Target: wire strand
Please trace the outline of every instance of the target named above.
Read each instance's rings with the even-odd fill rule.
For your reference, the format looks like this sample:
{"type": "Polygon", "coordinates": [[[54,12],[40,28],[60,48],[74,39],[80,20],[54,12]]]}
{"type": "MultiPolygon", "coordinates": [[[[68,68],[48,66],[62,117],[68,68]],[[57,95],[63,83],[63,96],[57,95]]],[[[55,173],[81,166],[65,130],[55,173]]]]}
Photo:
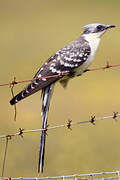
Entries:
{"type": "MultiPolygon", "coordinates": [[[[13,81],[5,83],[1,83],[0,85],[1,87],[4,86],[16,85],[16,84],[28,82],[33,81],[39,79],[43,79],[43,78],[47,79],[52,78],[63,76],[69,76],[69,72],[63,73],[65,72],[55,75],[43,77],[35,78],[27,80],[23,80],[17,81],[16,82],[15,77],[13,81]]],[[[120,67],[120,64],[116,64],[110,65],[108,61],[107,62],[105,66],[104,66],[93,68],[91,68],[84,71],[86,72],[99,70],[102,70],[116,67],[120,67]]]]}
{"type": "Polygon", "coordinates": [[[21,136],[26,133],[31,133],[40,132],[44,130],[46,131],[60,128],[67,127],[69,129],[72,127],[70,126],[77,125],[91,123],[94,125],[95,125],[95,122],[98,121],[110,119],[115,119],[116,121],[116,118],[120,116],[120,113],[116,112],[113,112],[113,115],[105,116],[96,118],[95,116],[91,116],[91,118],[89,120],[81,121],[72,122],[71,120],[68,120],[68,122],[64,124],[53,126],[47,127],[47,129],[38,129],[26,130],[19,128],[19,132],[18,132],[14,134],[2,135],[1,134],[0,139],[2,138],[6,138],[7,136],[11,137],[16,136],[21,136]]]}
{"type": "Polygon", "coordinates": [[[87,180],[91,179],[90,180],[92,179],[97,180],[103,180],[116,179],[120,179],[120,171],[114,171],[112,172],[98,172],[94,173],[80,174],[67,175],[63,176],[64,175],[59,176],[55,176],[41,177],[14,177],[10,178],[4,177],[5,178],[1,177],[0,178],[2,180],[6,180],[4,179],[9,180],[39,180],[54,179],[69,179],[67,178],[72,179],[70,178],[75,179],[81,178],[78,180],[82,179],[87,180]],[[87,179],[85,178],[88,177],[87,179]]]}

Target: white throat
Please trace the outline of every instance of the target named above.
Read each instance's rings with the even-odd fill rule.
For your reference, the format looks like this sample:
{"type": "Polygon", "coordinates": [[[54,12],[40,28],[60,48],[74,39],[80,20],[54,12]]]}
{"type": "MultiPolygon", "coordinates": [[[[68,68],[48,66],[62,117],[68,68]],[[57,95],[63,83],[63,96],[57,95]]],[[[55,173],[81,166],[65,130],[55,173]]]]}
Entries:
{"type": "Polygon", "coordinates": [[[87,69],[92,62],[94,58],[96,52],[100,42],[100,38],[103,33],[104,32],[100,33],[102,32],[98,33],[84,34],[82,35],[87,42],[89,43],[91,50],[90,55],[89,55],[87,60],[79,67],[78,67],[76,71],[76,75],[81,75],[84,71],[85,70],[87,69]]]}
{"type": "Polygon", "coordinates": [[[80,67],[80,69],[79,67],[76,73],[76,75],[82,74],[83,73],[85,69],[87,69],[92,62],[94,58],[96,52],[100,42],[100,35],[98,38],[98,33],[93,33],[95,34],[92,33],[90,34],[85,34],[83,35],[86,41],[88,41],[89,45],[90,45],[91,51],[89,56],[86,62],[83,63],[80,67]]]}
{"type": "Polygon", "coordinates": [[[100,38],[103,33],[92,33],[90,34],[84,34],[84,37],[86,41],[88,41],[91,48],[91,57],[92,55],[94,59],[94,56],[98,47],[100,42],[100,38]]]}

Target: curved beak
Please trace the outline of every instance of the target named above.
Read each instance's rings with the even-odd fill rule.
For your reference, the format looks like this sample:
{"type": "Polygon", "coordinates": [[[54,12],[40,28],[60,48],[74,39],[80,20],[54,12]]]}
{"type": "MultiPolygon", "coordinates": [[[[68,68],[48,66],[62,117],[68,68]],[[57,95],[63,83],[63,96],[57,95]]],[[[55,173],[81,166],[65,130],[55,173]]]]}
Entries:
{"type": "Polygon", "coordinates": [[[106,29],[117,27],[114,25],[106,25],[106,29]]]}

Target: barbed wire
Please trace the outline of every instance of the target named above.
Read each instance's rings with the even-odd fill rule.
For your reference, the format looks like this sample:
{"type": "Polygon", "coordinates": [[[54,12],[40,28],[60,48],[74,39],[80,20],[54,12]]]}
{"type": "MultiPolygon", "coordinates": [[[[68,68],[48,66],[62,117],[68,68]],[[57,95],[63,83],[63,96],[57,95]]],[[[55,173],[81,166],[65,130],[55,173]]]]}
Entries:
{"type": "MultiPolygon", "coordinates": [[[[4,176],[4,172],[6,157],[8,145],[9,140],[13,138],[11,137],[19,136],[23,137],[23,134],[27,133],[40,132],[44,130],[46,133],[49,130],[65,127],[66,127],[71,130],[71,126],[74,125],[76,125],[88,123],[93,123],[91,124],[95,125],[95,122],[101,120],[109,119],[111,118],[116,120],[117,117],[120,116],[120,114],[117,112],[113,112],[113,115],[107,116],[97,118],[94,116],[90,116],[92,117],[88,120],[84,121],[72,122],[72,120],[67,120],[69,121],[65,124],[54,126],[49,127],[49,125],[44,129],[37,129],[29,130],[25,130],[21,128],[20,127],[18,132],[14,134],[2,135],[1,134],[0,139],[5,138],[6,138],[6,144],[5,148],[3,164],[2,171],[2,177],[4,176]]],[[[57,75],[48,76],[44,77],[35,78],[28,80],[26,80],[16,81],[16,78],[14,76],[14,80],[10,82],[6,83],[0,84],[0,86],[10,86],[11,90],[11,93],[14,98],[14,90],[13,92],[14,85],[21,83],[32,81],[39,79],[47,78],[46,79],[57,77],[64,76],[68,76],[71,74],[68,72],[64,72],[66,73],[61,73],[57,75]]],[[[120,64],[118,64],[110,65],[108,61],[107,64],[104,66],[94,68],[90,69],[87,69],[85,72],[91,71],[102,70],[114,67],[116,67],[120,66],[120,64]]],[[[15,110],[15,114],[14,118],[16,121],[16,106],[14,106],[15,110]]],[[[18,177],[17,179],[26,179],[22,177],[21,177],[18,177]]],[[[36,178],[25,178],[27,179],[34,179],[36,178]]],[[[46,177],[46,179],[52,179],[47,177],[46,177]]],[[[115,177],[111,177],[112,180],[115,177]]],[[[11,179],[16,179],[15,177],[11,179]]],[[[38,178],[36,179],[41,179],[42,178],[38,178]]],[[[9,179],[8,177],[7,179],[9,179]]],[[[55,177],[54,179],[56,179],[55,177]]],[[[110,180],[110,177],[109,178],[110,180]]]]}
{"type": "Polygon", "coordinates": [[[114,171],[110,172],[97,172],[95,173],[81,174],[65,175],[66,176],[61,175],[63,176],[55,176],[51,177],[53,176],[43,177],[3,177],[5,178],[1,177],[0,176],[0,180],[44,180],[49,179],[47,180],[52,179],[57,179],[70,180],[74,179],[75,180],[92,180],[90,179],[95,180],[105,180],[116,179],[120,179],[120,171],[114,171]]]}
{"type": "Polygon", "coordinates": [[[40,79],[44,79],[45,78],[46,79],[58,77],[62,76],[69,75],[69,72],[65,72],[67,73],[61,73],[57,75],[47,76],[37,77],[32,79],[26,80],[16,81],[16,77],[14,77],[14,80],[10,82],[1,84],[0,85],[1,86],[15,85],[21,83],[29,82],[30,81],[34,81],[40,79]]]}
{"type": "MultiPolygon", "coordinates": [[[[5,86],[9,86],[11,90],[12,98],[14,98],[14,86],[18,84],[27,82],[32,81],[34,81],[40,79],[46,79],[65,76],[70,76],[70,72],[63,72],[61,73],[56,75],[48,76],[37,77],[32,79],[26,80],[16,81],[16,77],[14,77],[13,81],[6,83],[2,83],[1,82],[0,87],[5,86]]],[[[108,61],[107,62],[105,66],[103,66],[89,69],[86,69],[84,72],[94,71],[99,70],[110,69],[108,68],[119,67],[120,65],[120,64],[116,64],[110,65],[108,61]]],[[[15,103],[14,105],[14,121],[16,121],[17,113],[17,108],[15,103]]]]}
{"type": "Polygon", "coordinates": [[[0,135],[0,139],[3,138],[11,138],[15,136],[23,136],[23,134],[28,133],[32,133],[39,132],[43,131],[43,130],[47,132],[49,130],[60,128],[67,127],[69,129],[71,129],[71,126],[76,125],[82,124],[91,123],[94,125],[95,125],[95,122],[98,121],[108,119],[113,119],[117,120],[115,119],[120,116],[120,113],[116,112],[113,112],[113,115],[105,116],[96,118],[95,116],[91,116],[90,120],[82,121],[80,121],[72,122],[72,120],[68,120],[68,121],[67,123],[55,126],[48,127],[50,126],[48,124],[47,127],[44,129],[39,129],[25,130],[21,128],[19,128],[19,131],[17,133],[5,135],[0,135]]]}
{"type": "Polygon", "coordinates": [[[8,145],[9,140],[13,139],[11,138],[14,137],[18,136],[23,137],[23,134],[28,133],[38,132],[45,131],[46,134],[48,130],[50,130],[60,128],[66,127],[71,130],[72,130],[71,127],[73,125],[77,125],[81,124],[92,123],[94,126],[95,124],[95,122],[98,121],[112,118],[112,119],[116,120],[116,118],[120,116],[120,113],[116,112],[113,112],[113,115],[101,117],[96,118],[95,116],[91,116],[90,120],[82,121],[72,122],[72,120],[67,120],[69,121],[65,124],[54,126],[49,127],[49,125],[47,125],[45,129],[37,129],[29,130],[25,130],[21,128],[20,127],[18,132],[14,134],[2,135],[1,134],[0,139],[5,138],[6,138],[6,143],[4,155],[3,161],[2,172],[2,176],[4,175],[4,171],[5,167],[6,157],[7,153],[8,145]]]}
{"type": "MultiPolygon", "coordinates": [[[[68,72],[64,72],[56,75],[48,76],[37,77],[32,79],[18,81],[17,82],[15,77],[14,76],[14,80],[10,82],[5,83],[1,83],[0,85],[1,87],[4,86],[16,85],[20,83],[23,83],[33,81],[40,79],[44,79],[45,78],[46,79],[58,77],[63,76],[68,76],[71,74],[68,72]]],[[[108,61],[107,62],[105,66],[104,66],[93,68],[88,69],[83,72],[86,72],[99,70],[110,69],[108,68],[119,67],[120,65],[120,64],[116,64],[110,65],[108,61]]]]}

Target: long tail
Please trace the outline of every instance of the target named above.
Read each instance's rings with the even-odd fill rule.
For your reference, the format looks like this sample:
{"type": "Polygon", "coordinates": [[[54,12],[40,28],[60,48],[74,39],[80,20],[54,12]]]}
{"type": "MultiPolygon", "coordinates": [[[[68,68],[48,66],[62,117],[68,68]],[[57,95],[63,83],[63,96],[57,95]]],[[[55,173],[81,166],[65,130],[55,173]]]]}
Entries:
{"type": "MultiPolygon", "coordinates": [[[[42,90],[42,95],[43,99],[42,106],[42,129],[44,129],[46,128],[47,124],[48,113],[49,111],[50,101],[52,93],[53,88],[53,84],[50,85],[46,87],[42,90]]],[[[42,173],[43,172],[44,162],[45,148],[46,132],[47,131],[43,130],[41,134],[40,146],[39,157],[38,169],[38,173],[42,173]]]]}

